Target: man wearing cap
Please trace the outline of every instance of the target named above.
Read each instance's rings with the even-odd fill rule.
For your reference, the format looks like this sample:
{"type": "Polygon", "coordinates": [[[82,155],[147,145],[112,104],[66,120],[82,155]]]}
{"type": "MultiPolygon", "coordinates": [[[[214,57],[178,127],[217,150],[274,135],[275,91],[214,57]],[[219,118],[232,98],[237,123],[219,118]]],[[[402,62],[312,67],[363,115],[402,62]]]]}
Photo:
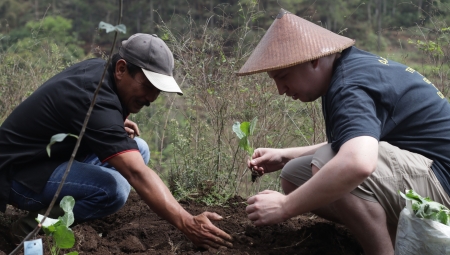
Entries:
{"type": "Polygon", "coordinates": [[[285,95],[306,103],[321,98],[328,142],[304,147],[278,149],[266,148],[257,148],[247,165],[261,174],[281,170],[281,185],[285,194],[267,190],[249,198],[246,210],[249,219],[258,226],[278,223],[297,215],[311,211],[327,219],[346,225],[360,242],[366,254],[394,254],[394,245],[398,216],[406,204],[397,192],[412,189],[424,196],[450,207],[450,106],[446,99],[433,84],[414,69],[353,47],[354,41],[334,33],[283,10],[279,14],[238,74],[242,76],[266,71],[275,82],[280,95],[285,95]]]}
{"type": "MultiPolygon", "coordinates": [[[[76,156],[57,203],[65,195],[73,196],[76,202],[73,210],[76,223],[103,217],[118,211],[126,202],[131,185],[152,210],[182,231],[195,244],[204,248],[224,246],[230,246],[231,237],[213,225],[210,220],[221,220],[220,216],[214,213],[205,212],[197,216],[192,216],[180,206],[157,174],[147,166],[150,156],[148,145],[141,139],[134,136],[139,136],[139,129],[135,123],[127,119],[129,113],[138,113],[143,106],[149,106],[158,96],[161,91],[183,95],[181,90],[172,76],[174,64],[173,55],[164,42],[155,35],[136,34],[123,41],[118,53],[113,56],[76,156]]],[[[101,78],[106,62],[101,59],[90,59],[71,66],[47,81],[13,111],[0,128],[0,210],[5,211],[6,205],[10,204],[30,212],[27,216],[14,223],[11,228],[11,236],[14,242],[20,240],[38,224],[34,219],[38,213],[44,214],[58,187],[77,139],[70,137],[51,146],[51,156],[47,155],[46,147],[53,135],[61,133],[79,134],[94,93],[101,78]]],[[[50,217],[60,217],[61,211],[57,206],[51,213],[50,217]]]]}

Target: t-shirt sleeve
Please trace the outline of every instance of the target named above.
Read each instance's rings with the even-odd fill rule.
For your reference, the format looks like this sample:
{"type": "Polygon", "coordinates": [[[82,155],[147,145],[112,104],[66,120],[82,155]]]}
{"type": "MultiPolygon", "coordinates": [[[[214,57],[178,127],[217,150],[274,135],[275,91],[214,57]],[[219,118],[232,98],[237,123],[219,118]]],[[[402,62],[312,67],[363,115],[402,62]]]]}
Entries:
{"type": "Polygon", "coordinates": [[[379,140],[381,132],[381,123],[377,116],[377,110],[373,99],[363,87],[347,85],[348,86],[341,86],[337,92],[332,94],[333,96],[330,101],[329,109],[332,109],[330,116],[331,123],[333,123],[331,130],[331,137],[332,149],[337,152],[344,143],[353,138],[360,136],[370,136],[379,140]]]}
{"type": "Polygon", "coordinates": [[[88,123],[83,140],[83,141],[97,156],[102,162],[124,152],[139,150],[137,144],[133,139],[129,138],[124,128],[124,124],[122,113],[112,105],[110,105],[106,102],[100,102],[95,105],[88,123]]]}

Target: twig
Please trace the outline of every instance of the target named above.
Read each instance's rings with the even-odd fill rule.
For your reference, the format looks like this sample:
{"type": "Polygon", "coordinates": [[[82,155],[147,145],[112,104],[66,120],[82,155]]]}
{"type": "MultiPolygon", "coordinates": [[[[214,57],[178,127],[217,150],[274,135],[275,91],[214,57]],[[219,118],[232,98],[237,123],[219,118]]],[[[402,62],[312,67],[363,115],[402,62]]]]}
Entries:
{"type": "MultiPolygon", "coordinates": [[[[40,224],[37,225],[35,229],[26,236],[22,241],[10,254],[11,255],[17,254],[23,248],[23,243],[38,233],[42,226],[41,224],[46,220],[56,201],[58,197],[66,179],[70,171],[70,168],[73,162],[78,149],[82,138],[85,132],[86,127],[95,103],[96,98],[101,88],[106,72],[111,61],[111,56],[113,51],[115,47],[118,31],[116,29],[113,42],[108,60],[103,72],[102,77],[99,83],[95,92],[90,106],[87,113],[81,130],[79,135],[74,149],[63,176],[56,192],[40,224]]],[[[122,1],[124,0],[119,0],[119,11],[120,13],[118,23],[119,24],[121,23],[122,15],[122,1]]]]}
{"type": "Polygon", "coordinates": [[[310,233],[307,237],[302,240],[301,241],[289,246],[279,247],[272,248],[275,249],[282,249],[294,247],[298,246],[298,245],[307,239],[312,235],[310,233]]]}

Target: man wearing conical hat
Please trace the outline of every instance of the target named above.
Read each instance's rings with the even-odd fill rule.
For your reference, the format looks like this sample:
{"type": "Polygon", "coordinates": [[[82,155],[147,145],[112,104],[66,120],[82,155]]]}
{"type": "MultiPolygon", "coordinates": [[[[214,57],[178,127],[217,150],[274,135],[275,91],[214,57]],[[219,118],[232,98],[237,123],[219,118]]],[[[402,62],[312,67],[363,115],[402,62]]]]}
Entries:
{"type": "Polygon", "coordinates": [[[281,149],[261,148],[256,149],[248,166],[262,174],[282,169],[281,184],[285,194],[267,190],[249,198],[246,210],[249,219],[258,226],[278,223],[300,214],[311,211],[327,219],[346,225],[360,242],[366,254],[394,254],[395,235],[400,212],[405,206],[405,201],[397,192],[412,189],[421,195],[450,207],[450,106],[443,94],[427,79],[412,68],[352,47],[355,41],[333,33],[281,9],[277,17],[238,74],[239,76],[265,72],[275,81],[280,95],[285,95],[306,103],[321,98],[328,142],[311,146],[281,149]]]}

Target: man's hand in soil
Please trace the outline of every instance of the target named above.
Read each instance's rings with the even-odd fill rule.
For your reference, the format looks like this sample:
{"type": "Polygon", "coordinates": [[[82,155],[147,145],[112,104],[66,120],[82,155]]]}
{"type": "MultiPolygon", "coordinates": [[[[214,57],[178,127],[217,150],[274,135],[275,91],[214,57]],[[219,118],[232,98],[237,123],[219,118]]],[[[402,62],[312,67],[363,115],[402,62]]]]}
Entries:
{"type": "Polygon", "coordinates": [[[218,214],[205,212],[197,216],[193,216],[180,205],[173,196],[168,188],[155,171],[146,166],[138,150],[120,154],[106,161],[117,169],[127,180],[140,196],[153,211],[183,232],[195,245],[208,249],[209,247],[218,248],[221,246],[233,247],[228,241],[232,241],[232,237],[213,225],[210,220],[218,220],[223,219],[218,214]]]}
{"type": "Polygon", "coordinates": [[[219,220],[223,220],[221,216],[215,213],[208,212],[204,212],[201,214],[193,217],[184,223],[184,229],[181,229],[184,233],[196,246],[201,247],[206,249],[213,248],[220,248],[220,246],[233,247],[232,243],[229,243],[233,240],[231,236],[226,233],[212,224],[210,220],[218,221],[219,220]]]}
{"type": "Polygon", "coordinates": [[[270,225],[282,222],[290,218],[284,209],[285,208],[286,196],[278,192],[270,190],[266,190],[261,192],[256,195],[251,197],[247,200],[248,206],[246,207],[246,211],[250,220],[253,221],[256,226],[270,225]]]}
{"type": "Polygon", "coordinates": [[[130,138],[134,138],[135,136],[139,136],[140,134],[139,128],[138,127],[136,123],[128,119],[126,119],[124,123],[125,130],[130,138]]]}

